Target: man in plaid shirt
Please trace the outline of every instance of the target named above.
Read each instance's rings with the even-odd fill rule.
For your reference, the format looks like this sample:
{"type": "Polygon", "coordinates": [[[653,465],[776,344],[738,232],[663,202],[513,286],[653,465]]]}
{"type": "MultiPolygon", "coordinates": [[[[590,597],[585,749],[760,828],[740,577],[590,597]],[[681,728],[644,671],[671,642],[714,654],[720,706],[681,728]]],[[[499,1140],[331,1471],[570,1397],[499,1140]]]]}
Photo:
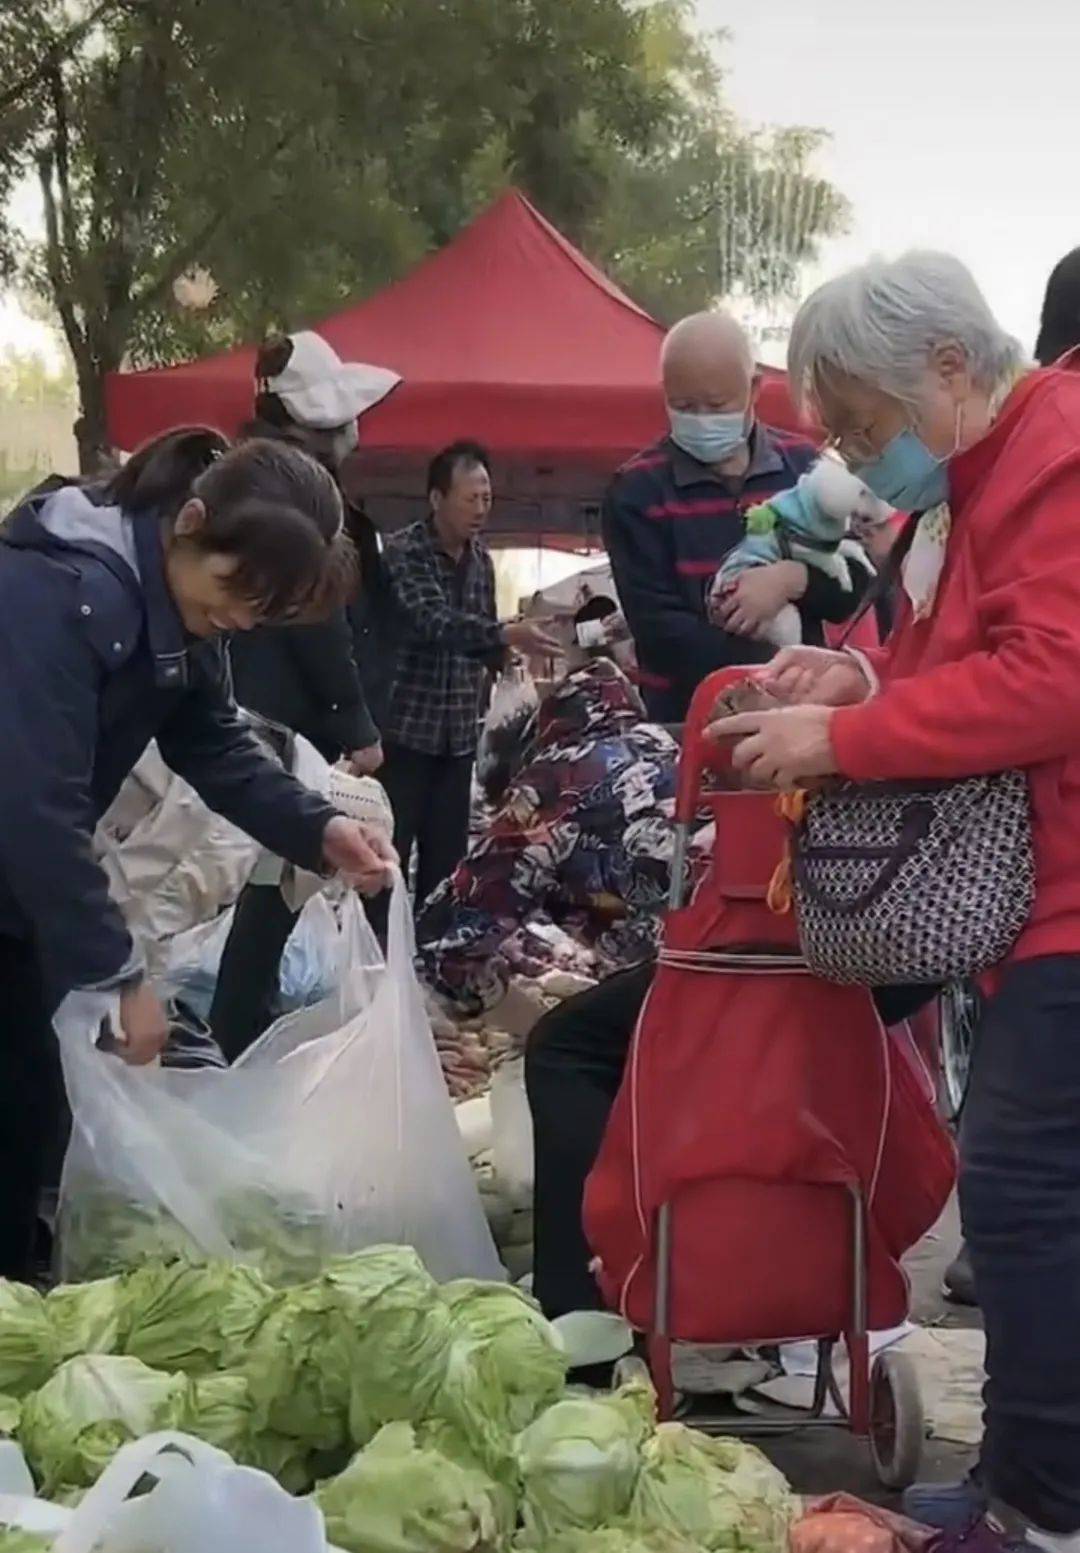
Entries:
{"type": "Polygon", "coordinates": [[[394,609],[397,643],[393,679],[382,732],[386,761],[380,774],[395,812],[395,845],[407,870],[414,843],[418,849],[416,899],[420,906],[464,857],[468,839],[471,785],[480,718],[491,674],[501,669],[509,650],[550,651],[555,645],[537,622],[498,623],[493,562],[481,536],[491,512],[492,492],[489,456],[479,444],[459,441],[434,457],[428,473],[429,516],[388,540],[383,557],[394,609]]]}

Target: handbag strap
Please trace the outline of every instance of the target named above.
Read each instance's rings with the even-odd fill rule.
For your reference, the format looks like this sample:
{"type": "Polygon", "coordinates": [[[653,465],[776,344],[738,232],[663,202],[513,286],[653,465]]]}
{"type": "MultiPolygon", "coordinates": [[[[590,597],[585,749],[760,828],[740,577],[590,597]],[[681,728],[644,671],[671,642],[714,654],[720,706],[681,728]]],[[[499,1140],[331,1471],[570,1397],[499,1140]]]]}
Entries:
{"type": "Polygon", "coordinates": [[[923,512],[916,512],[908,516],[873,584],[868,589],[855,613],[848,622],[839,642],[840,650],[846,646],[855,630],[868,613],[886,597],[900,577],[904,563],[911,549],[923,512]]]}

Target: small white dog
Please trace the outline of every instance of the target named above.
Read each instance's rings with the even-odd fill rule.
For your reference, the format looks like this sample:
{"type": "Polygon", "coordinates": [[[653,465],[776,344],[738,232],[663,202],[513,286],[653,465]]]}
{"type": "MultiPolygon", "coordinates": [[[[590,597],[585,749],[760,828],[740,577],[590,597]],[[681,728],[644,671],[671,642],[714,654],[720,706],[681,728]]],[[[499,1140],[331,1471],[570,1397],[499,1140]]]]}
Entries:
{"type": "MultiPolygon", "coordinates": [[[[712,582],[706,604],[713,624],[723,624],[722,608],[739,576],[751,568],[770,565],[784,559],[794,559],[834,577],[846,589],[852,589],[851,564],[874,570],[859,541],[879,532],[892,518],[893,512],[835,458],[826,454],[794,486],[747,512],[746,537],[732,550],[712,582]]],[[[797,645],[802,640],[801,619],[796,605],[788,603],[759,633],[760,638],[779,647],[797,645]]]]}

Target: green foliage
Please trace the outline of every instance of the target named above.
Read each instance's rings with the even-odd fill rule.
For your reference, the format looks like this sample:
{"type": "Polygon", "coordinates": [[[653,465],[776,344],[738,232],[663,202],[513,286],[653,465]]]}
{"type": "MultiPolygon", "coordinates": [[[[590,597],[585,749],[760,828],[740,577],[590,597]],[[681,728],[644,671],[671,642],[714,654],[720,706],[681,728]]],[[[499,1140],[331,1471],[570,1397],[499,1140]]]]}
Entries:
{"type": "Polygon", "coordinates": [[[0,276],[18,273],[55,307],[75,363],[81,403],[84,463],[103,438],[103,375],[120,365],[164,362],[301,324],[381,286],[456,233],[484,202],[512,182],[521,185],[552,220],[603,262],[647,305],[668,316],[741,286],[762,299],[789,291],[817,241],[843,223],[844,202],[811,172],[819,135],[798,128],[760,136],[744,134],[725,107],[714,42],[696,34],[688,0],[228,0],[23,0],[0,13],[0,211],[21,179],[36,179],[44,203],[46,240],[30,246],[0,220],[0,276]],[[218,294],[203,311],[179,306],[173,284],[195,264],[211,272],[218,294]]]}

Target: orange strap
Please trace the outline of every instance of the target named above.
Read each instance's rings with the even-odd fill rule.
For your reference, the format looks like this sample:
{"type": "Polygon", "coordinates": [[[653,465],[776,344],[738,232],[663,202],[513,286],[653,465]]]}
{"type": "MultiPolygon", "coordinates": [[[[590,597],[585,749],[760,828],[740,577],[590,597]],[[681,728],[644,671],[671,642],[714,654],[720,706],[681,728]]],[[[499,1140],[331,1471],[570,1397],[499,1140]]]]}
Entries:
{"type": "MultiPolygon", "coordinates": [[[[768,908],[776,915],[786,915],[793,909],[793,866],[791,841],[789,840],[782,858],[774,872],[768,888],[766,899],[768,908]]],[[[805,813],[807,798],[806,790],[796,790],[778,795],[776,804],[777,814],[794,827],[801,822],[805,813]]]]}

